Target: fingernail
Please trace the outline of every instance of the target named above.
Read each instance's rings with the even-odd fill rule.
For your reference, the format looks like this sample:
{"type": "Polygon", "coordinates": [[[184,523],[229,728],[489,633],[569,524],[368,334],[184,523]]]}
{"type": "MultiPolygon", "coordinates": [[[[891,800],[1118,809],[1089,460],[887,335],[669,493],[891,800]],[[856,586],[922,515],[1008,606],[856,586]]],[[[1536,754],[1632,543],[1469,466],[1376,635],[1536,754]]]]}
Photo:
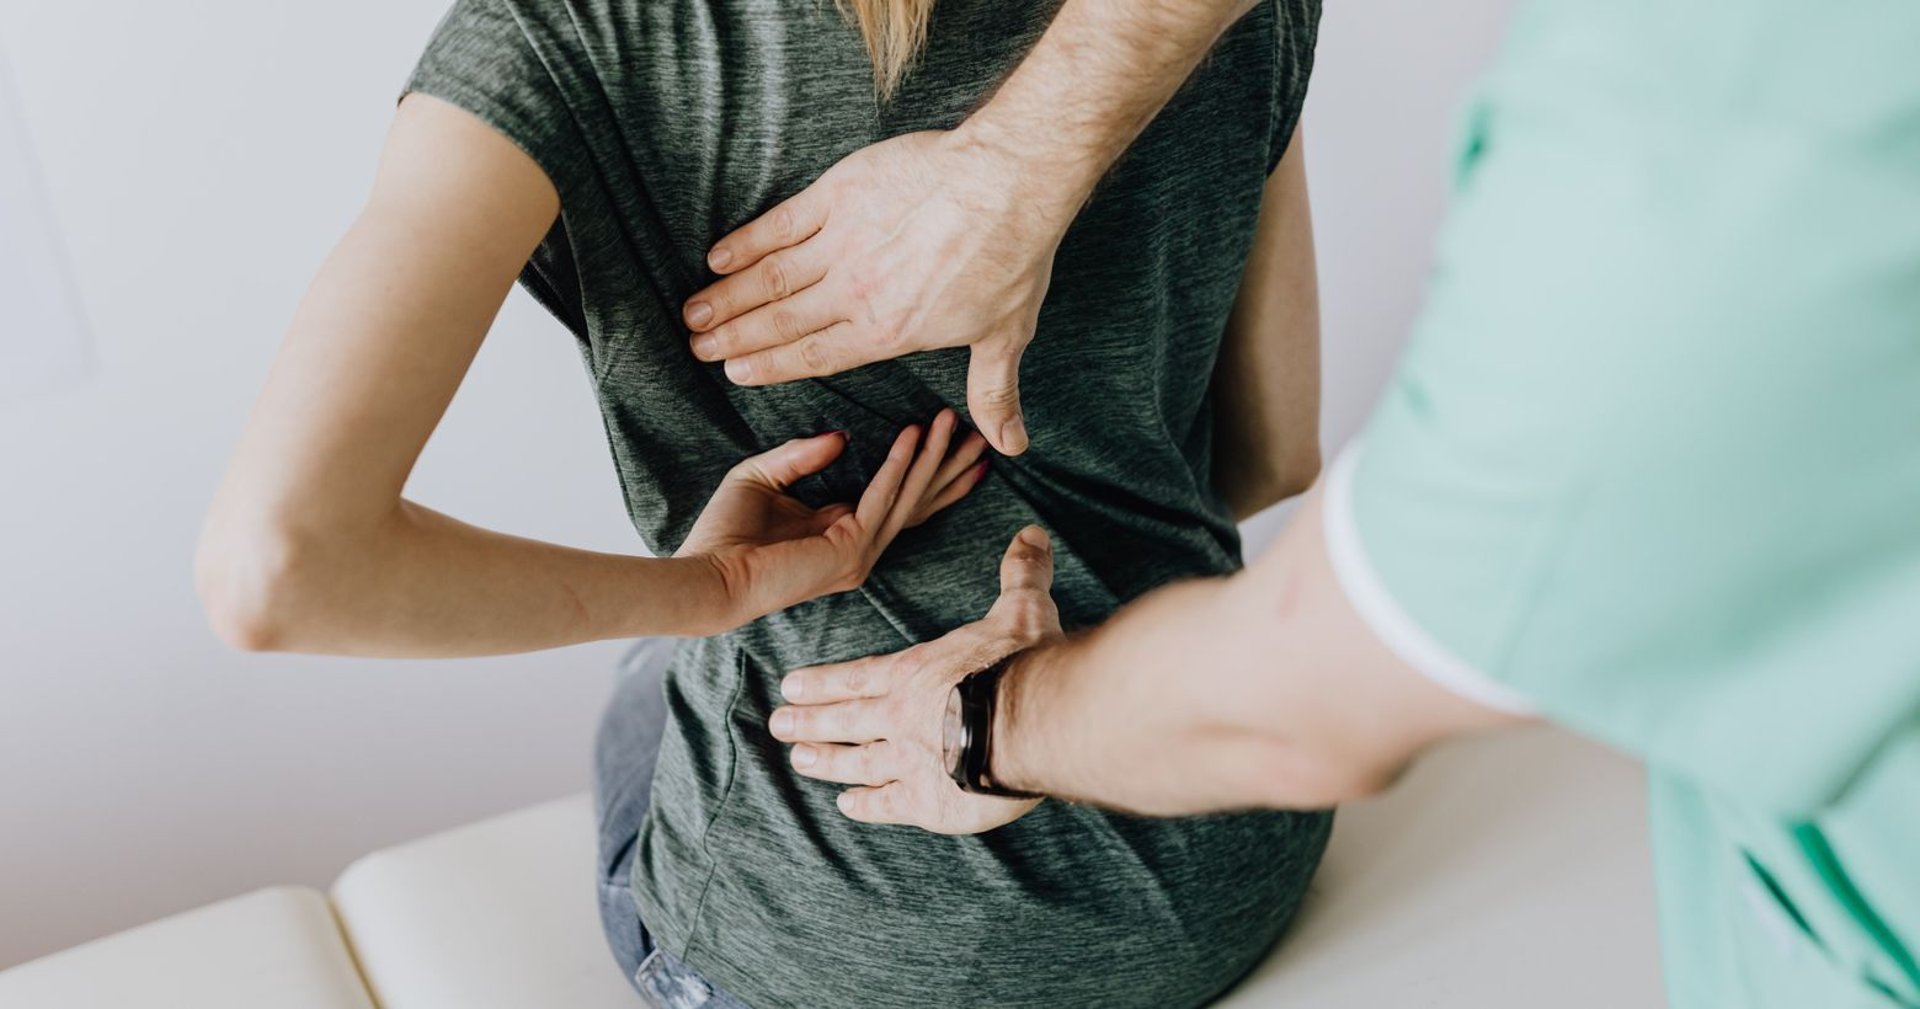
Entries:
{"type": "Polygon", "coordinates": [[[710,333],[697,336],[692,342],[691,348],[696,357],[706,361],[714,358],[718,341],[717,337],[710,333]]]}
{"type": "Polygon", "coordinates": [[[1006,451],[1016,453],[1023,450],[1027,445],[1028,437],[1022,416],[1016,415],[1001,426],[1001,439],[1006,451]]]}
{"type": "Polygon", "coordinates": [[[782,696],[789,701],[795,701],[800,700],[804,691],[804,681],[799,676],[790,676],[782,680],[781,689],[782,696]]]}
{"type": "Polygon", "coordinates": [[[794,747],[791,757],[793,766],[802,769],[809,768],[817,762],[817,754],[812,747],[802,745],[794,747]]]}
{"type": "Polygon", "coordinates": [[[847,813],[851,804],[850,793],[846,792],[842,792],[836,799],[836,805],[843,813],[847,813]]]}
{"type": "Polygon", "coordinates": [[[1020,539],[1030,546],[1037,548],[1045,548],[1048,544],[1048,536],[1037,527],[1026,527],[1019,535],[1020,539]]]}
{"type": "Polygon", "coordinates": [[[722,246],[711,251],[709,257],[709,265],[716,271],[724,270],[732,260],[732,252],[722,246]]]}
{"type": "Polygon", "coordinates": [[[790,710],[783,708],[775,711],[770,721],[770,727],[775,736],[784,736],[792,731],[794,716],[790,710]]]}
{"type": "Polygon", "coordinates": [[[711,306],[704,302],[693,302],[686,308],[686,317],[689,324],[695,327],[703,327],[711,321],[713,314],[711,306]]]}
{"type": "Polygon", "coordinates": [[[754,367],[743,358],[732,358],[725,363],[725,370],[728,378],[736,384],[743,384],[751,380],[754,367]]]}

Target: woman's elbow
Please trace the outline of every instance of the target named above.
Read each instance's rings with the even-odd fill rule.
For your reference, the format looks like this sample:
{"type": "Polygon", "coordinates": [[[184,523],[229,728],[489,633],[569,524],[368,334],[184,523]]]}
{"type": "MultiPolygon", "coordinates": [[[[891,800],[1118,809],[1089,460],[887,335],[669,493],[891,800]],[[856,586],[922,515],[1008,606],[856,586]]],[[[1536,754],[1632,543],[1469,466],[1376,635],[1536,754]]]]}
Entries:
{"type": "Polygon", "coordinates": [[[212,631],[234,649],[252,652],[277,651],[287,648],[290,632],[288,614],[299,610],[292,600],[299,595],[302,572],[300,537],[270,520],[259,518],[227,520],[217,514],[212,518],[199,543],[195,560],[195,587],[212,631]]]}

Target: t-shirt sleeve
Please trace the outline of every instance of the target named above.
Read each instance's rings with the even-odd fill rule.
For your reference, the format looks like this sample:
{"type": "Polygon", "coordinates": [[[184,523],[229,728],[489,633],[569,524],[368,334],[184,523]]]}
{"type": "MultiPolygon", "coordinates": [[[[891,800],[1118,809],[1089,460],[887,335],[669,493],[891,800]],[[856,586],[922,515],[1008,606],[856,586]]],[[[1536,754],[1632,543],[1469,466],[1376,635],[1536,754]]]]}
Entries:
{"type": "Polygon", "coordinates": [[[1687,143],[1635,139],[1643,120],[1556,114],[1518,102],[1475,107],[1460,181],[1424,317],[1362,440],[1329,474],[1326,539],[1343,587],[1380,638],[1436,682],[1495,707],[1530,709],[1723,793],[1788,816],[1810,816],[1839,802],[1881,755],[1920,723],[1920,347],[1912,338],[1920,291],[1899,264],[1920,260],[1920,236],[1896,242],[1874,222],[1920,215],[1915,192],[1886,178],[1831,188],[1819,172],[1774,172],[1775,136],[1742,123],[1724,130],[1683,122],[1687,143]]]}
{"type": "Polygon", "coordinates": [[[522,284],[581,339],[586,339],[579,280],[565,219],[571,214],[589,213],[598,192],[580,104],[566,83],[576,79],[583,46],[561,4],[543,4],[522,0],[456,0],[433,34],[401,94],[427,94],[473,114],[527,153],[544,171],[560,196],[562,216],[523,272],[522,284]]]}
{"type": "Polygon", "coordinates": [[[519,0],[456,0],[433,34],[402,93],[425,93],[469,111],[520,147],[541,166],[558,189],[577,181],[585,144],[552,64],[565,42],[519,0]]]}
{"type": "Polygon", "coordinates": [[[1271,112],[1270,148],[1267,160],[1267,173],[1271,175],[1282,159],[1297,129],[1313,68],[1322,6],[1320,0],[1275,0],[1276,81],[1271,112]]]}

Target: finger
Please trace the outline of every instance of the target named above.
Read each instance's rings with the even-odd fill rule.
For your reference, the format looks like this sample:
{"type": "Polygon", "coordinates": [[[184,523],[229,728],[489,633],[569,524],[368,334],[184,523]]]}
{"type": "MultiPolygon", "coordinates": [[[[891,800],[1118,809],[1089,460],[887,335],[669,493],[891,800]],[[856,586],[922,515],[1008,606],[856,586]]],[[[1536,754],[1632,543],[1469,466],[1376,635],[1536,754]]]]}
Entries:
{"type": "Polygon", "coordinates": [[[841,520],[854,513],[852,506],[844,503],[832,503],[816,511],[813,517],[811,530],[814,535],[821,535],[841,520]]]}
{"type": "Polygon", "coordinates": [[[999,339],[975,345],[971,351],[968,381],[968,403],[973,423],[988,439],[999,452],[1008,456],[1017,456],[1027,449],[1029,441],[1022,413],[1019,392],[1019,371],[1022,349],[999,339]]]}
{"type": "Polygon", "coordinates": [[[942,410],[930,424],[928,433],[905,478],[876,541],[877,548],[884,548],[912,518],[925,498],[935,476],[945,459],[958,420],[956,412],[948,408],[942,410]]]}
{"type": "Polygon", "coordinates": [[[838,809],[850,819],[871,824],[907,824],[904,786],[896,782],[876,788],[853,788],[841,793],[837,800],[838,809]]]}
{"type": "Polygon", "coordinates": [[[988,463],[982,460],[988,445],[983,436],[973,431],[949,457],[936,475],[932,486],[909,521],[909,525],[917,525],[961,500],[983,481],[988,471],[988,463]]]}
{"type": "Polygon", "coordinates": [[[782,680],[781,692],[784,699],[793,704],[815,705],[882,696],[886,693],[892,678],[886,659],[882,657],[796,670],[782,680]]]}
{"type": "Polygon", "coordinates": [[[918,525],[961,500],[983,481],[988,471],[988,465],[984,462],[978,462],[962,475],[939,490],[929,499],[923,502],[908,525],[918,525]]]}
{"type": "Polygon", "coordinates": [[[890,730],[885,718],[885,710],[877,700],[863,699],[815,706],[787,706],[776,709],[769,721],[769,728],[775,738],[788,743],[802,742],[863,744],[886,738],[890,730]]]}
{"type": "Polygon", "coordinates": [[[969,471],[976,469],[988,446],[986,439],[976,431],[969,433],[959,446],[950,452],[932,481],[932,487],[936,493],[948,487],[969,475],[969,471]]]}
{"type": "Polygon", "coordinates": [[[904,351],[876,346],[865,340],[859,327],[848,321],[838,321],[826,327],[791,342],[726,360],[726,374],[736,384],[746,386],[768,385],[809,378],[825,377],[900,355],[904,351]]]}
{"type": "Polygon", "coordinates": [[[832,432],[824,435],[791,440],[771,450],[748,458],[735,466],[728,478],[753,480],[782,492],[800,479],[820,471],[840,456],[848,443],[845,432],[832,432]]]}
{"type": "Polygon", "coordinates": [[[827,274],[827,261],[807,244],[767,255],[749,268],[725,277],[693,295],[683,307],[683,319],[694,332],[706,332],[764,305],[785,300],[817,284],[827,274]]]}
{"type": "Polygon", "coordinates": [[[1053,554],[1050,538],[1039,526],[1028,526],[1017,535],[1004,555],[1001,570],[1001,591],[1003,595],[1026,589],[1035,590],[1043,594],[1050,592],[1053,578],[1053,554]]]}
{"type": "Polygon", "coordinates": [[[790,756],[790,764],[799,774],[820,780],[852,785],[879,786],[897,779],[898,771],[891,744],[885,740],[858,746],[832,744],[798,744],[793,747],[790,756]]]}
{"type": "Polygon", "coordinates": [[[710,362],[745,356],[794,342],[843,320],[844,316],[835,301],[831,284],[815,284],[782,300],[759,306],[692,338],[691,349],[697,359],[710,362]]]}
{"type": "Polygon", "coordinates": [[[879,533],[897,497],[903,480],[914,457],[914,451],[920,437],[920,430],[916,424],[902,430],[889,452],[888,456],[869,484],[856,506],[856,519],[864,533],[872,535],[879,533]]]}
{"type": "Polygon", "coordinates": [[[721,239],[709,252],[708,264],[715,273],[731,274],[750,266],[772,252],[798,244],[813,236],[825,223],[828,201],[809,187],[721,239]]]}

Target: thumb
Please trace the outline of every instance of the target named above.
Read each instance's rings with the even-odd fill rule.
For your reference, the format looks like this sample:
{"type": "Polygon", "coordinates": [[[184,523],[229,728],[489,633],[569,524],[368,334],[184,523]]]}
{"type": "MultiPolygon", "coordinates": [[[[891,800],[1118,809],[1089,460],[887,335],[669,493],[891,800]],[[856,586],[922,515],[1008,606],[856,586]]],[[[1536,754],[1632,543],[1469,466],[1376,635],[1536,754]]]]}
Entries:
{"type": "Polygon", "coordinates": [[[1001,566],[1001,593],[989,613],[989,618],[1024,647],[1058,635],[1060,631],[1058,612],[1050,594],[1054,571],[1053,553],[1048,535],[1037,526],[1030,526],[1020,532],[1006,551],[1001,566]]]}
{"type": "Polygon", "coordinates": [[[1021,409],[1019,393],[1019,371],[1024,345],[997,339],[976,344],[971,350],[968,384],[968,404],[973,424],[1002,455],[1018,456],[1027,449],[1029,441],[1021,409]]]}
{"type": "Polygon", "coordinates": [[[766,452],[748,458],[737,465],[729,475],[734,478],[750,480],[783,491],[799,480],[822,470],[841,455],[848,443],[845,432],[833,432],[822,435],[791,440],[766,452]]]}
{"type": "Polygon", "coordinates": [[[1019,533],[1008,547],[1001,565],[1001,594],[1006,595],[1022,590],[1034,590],[1044,595],[1050,592],[1054,574],[1053,555],[1050,538],[1039,526],[1028,526],[1019,533]]]}

